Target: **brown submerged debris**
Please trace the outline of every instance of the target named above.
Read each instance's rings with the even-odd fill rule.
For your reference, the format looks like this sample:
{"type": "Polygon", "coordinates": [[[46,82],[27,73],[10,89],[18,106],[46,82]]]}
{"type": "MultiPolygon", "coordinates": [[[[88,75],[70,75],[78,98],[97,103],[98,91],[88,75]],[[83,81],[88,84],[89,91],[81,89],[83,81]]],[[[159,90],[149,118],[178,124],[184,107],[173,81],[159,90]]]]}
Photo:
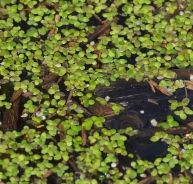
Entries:
{"type": "Polygon", "coordinates": [[[20,89],[16,91],[15,91],[12,96],[10,101],[12,104],[11,108],[10,109],[6,109],[4,114],[3,117],[2,126],[1,124],[0,128],[3,132],[12,131],[17,129],[17,125],[19,117],[20,98],[23,92],[23,91],[24,90],[20,89]]]}
{"type": "Polygon", "coordinates": [[[82,145],[83,147],[86,146],[87,142],[87,136],[85,127],[83,125],[81,133],[82,139],[82,145]]]}
{"type": "Polygon", "coordinates": [[[43,89],[47,90],[53,85],[57,82],[54,81],[58,78],[58,75],[53,73],[49,73],[49,74],[43,77],[43,83],[41,84],[43,89]]]}
{"type": "Polygon", "coordinates": [[[66,133],[67,135],[66,131],[61,123],[58,125],[59,134],[60,138],[60,141],[64,140],[66,137],[66,133]]]}
{"type": "Polygon", "coordinates": [[[186,81],[184,81],[185,84],[187,89],[193,90],[193,81],[184,80],[186,81]]]}
{"type": "Polygon", "coordinates": [[[87,39],[88,39],[88,42],[86,43],[90,42],[104,33],[109,29],[112,22],[116,22],[120,19],[118,17],[114,17],[111,21],[107,20],[103,22],[103,25],[97,27],[94,33],[90,35],[89,35],[87,39]]]}
{"type": "Polygon", "coordinates": [[[193,76],[193,70],[183,69],[175,69],[171,71],[175,72],[176,76],[175,75],[175,79],[187,80],[191,80],[191,76],[193,76]]]}
{"type": "Polygon", "coordinates": [[[106,117],[114,115],[114,113],[112,109],[112,105],[111,104],[103,105],[102,105],[98,102],[96,102],[95,105],[90,106],[89,109],[92,113],[93,114],[99,116],[104,116],[106,117]]]}
{"type": "Polygon", "coordinates": [[[166,88],[159,86],[156,82],[152,80],[148,80],[146,79],[148,83],[149,83],[151,88],[154,93],[156,92],[155,89],[156,88],[157,89],[164,94],[168,96],[171,96],[173,94],[169,93],[169,92],[166,88]]]}
{"type": "Polygon", "coordinates": [[[41,178],[42,179],[48,178],[50,175],[54,173],[50,168],[41,178]]]}
{"type": "Polygon", "coordinates": [[[158,105],[158,103],[156,99],[154,99],[148,98],[147,101],[154,104],[158,105]]]}
{"type": "Polygon", "coordinates": [[[150,184],[154,182],[155,181],[155,177],[151,176],[149,176],[143,179],[139,182],[137,183],[140,184],[150,184]]]}
{"type": "Polygon", "coordinates": [[[144,129],[138,130],[137,133],[137,137],[147,137],[152,136],[157,132],[164,132],[168,134],[176,135],[183,134],[183,135],[192,133],[193,131],[193,122],[191,122],[186,125],[184,125],[177,127],[172,128],[165,130],[159,127],[155,127],[144,129]]]}

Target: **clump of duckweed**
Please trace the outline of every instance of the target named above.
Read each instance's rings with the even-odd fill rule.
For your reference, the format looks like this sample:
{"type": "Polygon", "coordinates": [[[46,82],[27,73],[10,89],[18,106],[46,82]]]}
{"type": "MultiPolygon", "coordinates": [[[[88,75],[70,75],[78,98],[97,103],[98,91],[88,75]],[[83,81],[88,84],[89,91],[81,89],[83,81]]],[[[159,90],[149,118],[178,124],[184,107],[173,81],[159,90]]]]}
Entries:
{"type": "MultiPolygon", "coordinates": [[[[141,81],[145,78],[164,77],[165,79],[160,81],[160,86],[169,88],[173,93],[176,89],[184,87],[182,81],[171,81],[175,74],[168,69],[175,67],[182,69],[187,68],[192,69],[193,52],[192,33],[193,5],[191,0],[180,1],[146,0],[119,1],[95,0],[88,1],[82,0],[65,1],[61,0],[49,0],[45,1],[39,0],[0,0],[0,108],[10,109],[13,105],[10,101],[10,95],[13,91],[22,90],[25,97],[20,103],[22,113],[19,115],[26,118],[19,131],[0,132],[0,180],[4,183],[47,183],[50,179],[62,183],[72,183],[81,184],[111,181],[116,184],[137,183],[145,177],[151,177],[158,183],[189,183],[192,179],[192,154],[191,133],[186,139],[177,135],[169,135],[159,131],[150,139],[155,142],[159,140],[165,141],[168,145],[168,150],[165,158],[157,158],[154,162],[138,159],[123,167],[119,165],[118,155],[132,158],[132,154],[126,151],[125,142],[129,136],[133,136],[135,132],[131,127],[121,132],[114,129],[110,130],[104,127],[105,117],[91,116],[85,109],[99,101],[103,105],[109,103],[99,96],[96,100],[93,92],[99,83],[110,87],[110,82],[120,79],[141,81]],[[99,34],[89,43],[89,36],[96,33],[96,26],[100,21],[104,27],[111,21],[105,32],[99,34]],[[180,167],[178,176],[173,174],[173,170],[177,165],[180,167]],[[10,85],[7,91],[6,85],[10,85]]],[[[183,102],[170,101],[172,110],[183,119],[193,111],[187,107],[188,100],[184,98],[183,102]],[[177,111],[178,107],[184,108],[177,111]]],[[[164,128],[175,127],[179,124],[169,115],[167,121],[160,125],[164,128]]],[[[124,109],[116,104],[111,104],[115,115],[124,109]]]]}

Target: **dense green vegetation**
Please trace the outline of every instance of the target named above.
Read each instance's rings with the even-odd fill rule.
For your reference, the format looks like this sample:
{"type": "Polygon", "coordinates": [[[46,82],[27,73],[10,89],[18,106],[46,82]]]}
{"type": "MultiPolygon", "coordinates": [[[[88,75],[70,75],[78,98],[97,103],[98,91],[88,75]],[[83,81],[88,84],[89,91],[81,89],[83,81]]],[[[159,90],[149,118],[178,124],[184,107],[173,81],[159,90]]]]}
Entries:
{"type": "MultiPolygon", "coordinates": [[[[130,127],[122,131],[110,130],[104,127],[105,117],[89,116],[85,109],[97,101],[103,104],[107,103],[105,99],[99,98],[95,99],[93,93],[98,84],[109,86],[111,81],[115,81],[120,78],[125,80],[134,79],[139,82],[146,78],[151,79],[156,76],[163,77],[159,85],[170,88],[171,92],[186,85],[181,80],[175,81],[169,80],[175,76],[169,69],[174,67],[192,69],[193,63],[193,34],[192,30],[193,10],[193,2],[189,0],[134,0],[130,1],[124,0],[74,0],[70,1],[58,0],[0,0],[0,81],[1,85],[0,104],[2,113],[6,112],[10,115],[14,114],[10,125],[2,121],[2,131],[0,131],[0,175],[1,183],[17,183],[21,184],[34,183],[61,183],[92,184],[105,182],[109,179],[118,184],[137,183],[145,177],[150,177],[158,183],[188,183],[192,181],[193,164],[192,151],[193,153],[192,134],[187,137],[170,135],[158,131],[150,140],[155,141],[162,140],[168,144],[168,154],[163,158],[158,158],[153,162],[138,159],[122,170],[114,164],[118,164],[117,154],[133,158],[133,154],[127,153],[124,141],[135,133],[130,127]],[[88,36],[94,33],[96,26],[100,24],[106,25],[111,21],[107,31],[95,38],[92,43],[88,42],[88,36]],[[172,176],[172,170],[177,164],[181,173],[172,176]],[[15,130],[11,125],[17,123],[15,130]],[[19,115],[15,112],[17,107],[19,111],[19,115]],[[15,122],[18,117],[19,121],[15,122]]],[[[179,125],[171,116],[161,126],[165,128],[179,125]]],[[[171,101],[172,110],[186,106],[189,101],[182,102],[171,101]]],[[[191,109],[183,109],[176,113],[184,120],[191,109]]],[[[116,115],[123,110],[122,106],[113,103],[112,107],[116,115]]]]}

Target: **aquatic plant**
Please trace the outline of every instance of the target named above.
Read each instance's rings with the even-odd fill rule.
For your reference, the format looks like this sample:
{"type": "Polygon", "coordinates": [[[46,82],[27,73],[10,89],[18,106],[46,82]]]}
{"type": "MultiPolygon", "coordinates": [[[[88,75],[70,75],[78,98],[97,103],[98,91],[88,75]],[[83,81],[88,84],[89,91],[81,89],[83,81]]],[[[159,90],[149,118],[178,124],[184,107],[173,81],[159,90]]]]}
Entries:
{"type": "MultiPolygon", "coordinates": [[[[62,183],[74,183],[78,184],[95,183],[111,180],[115,183],[136,183],[148,176],[159,183],[189,183],[192,179],[192,153],[191,134],[186,137],[175,136],[162,132],[158,132],[150,139],[155,142],[159,140],[165,141],[168,145],[167,155],[152,162],[138,158],[123,169],[120,168],[118,157],[120,155],[130,158],[135,157],[126,148],[125,143],[129,137],[135,136],[136,132],[130,127],[124,130],[107,129],[104,125],[106,117],[90,115],[86,108],[96,103],[108,104],[108,100],[101,97],[95,98],[94,91],[99,83],[109,87],[111,82],[120,79],[134,79],[139,82],[146,78],[162,77],[159,86],[170,88],[171,92],[184,86],[183,82],[179,80],[173,81],[175,73],[169,70],[173,67],[192,69],[193,63],[192,18],[193,3],[189,0],[168,1],[160,0],[134,0],[130,1],[122,0],[117,1],[99,0],[74,0],[70,1],[56,0],[19,0],[0,0],[0,105],[2,113],[12,113],[12,124],[6,125],[2,122],[0,134],[0,179],[2,183],[46,183],[50,179],[54,179],[62,183]],[[172,170],[177,164],[180,168],[180,175],[172,175],[172,170]],[[17,124],[17,131],[12,127],[13,123],[17,124]],[[104,26],[96,29],[97,24],[104,26]],[[21,112],[13,111],[20,108],[21,112]],[[19,119],[16,123],[14,119],[19,119]]],[[[188,102],[185,98],[182,102],[170,101],[172,110],[183,119],[193,111],[186,106],[188,102]],[[175,110],[182,107],[179,111],[175,110]]],[[[179,126],[172,116],[168,116],[167,121],[160,126],[166,128],[179,126]]],[[[124,108],[118,104],[110,103],[114,114],[118,114],[124,108]]]]}

